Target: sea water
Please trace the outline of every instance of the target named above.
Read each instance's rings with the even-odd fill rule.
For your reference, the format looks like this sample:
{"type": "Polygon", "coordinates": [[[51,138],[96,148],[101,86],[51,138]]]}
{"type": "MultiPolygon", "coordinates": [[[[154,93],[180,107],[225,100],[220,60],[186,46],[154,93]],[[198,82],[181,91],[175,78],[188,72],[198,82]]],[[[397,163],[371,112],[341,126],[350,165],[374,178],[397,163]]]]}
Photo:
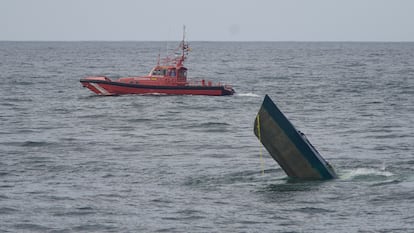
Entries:
{"type": "Polygon", "coordinates": [[[414,43],[300,42],[191,42],[192,51],[186,64],[189,69],[189,78],[202,79],[232,84],[237,94],[223,97],[130,95],[110,97],[97,96],[80,85],[79,79],[89,75],[105,75],[111,78],[147,74],[157,62],[157,54],[176,43],[170,42],[0,42],[0,232],[414,232],[414,43]],[[269,95],[295,126],[303,132],[339,175],[338,179],[327,181],[292,181],[262,147],[253,133],[253,122],[265,94],[269,95]]]}

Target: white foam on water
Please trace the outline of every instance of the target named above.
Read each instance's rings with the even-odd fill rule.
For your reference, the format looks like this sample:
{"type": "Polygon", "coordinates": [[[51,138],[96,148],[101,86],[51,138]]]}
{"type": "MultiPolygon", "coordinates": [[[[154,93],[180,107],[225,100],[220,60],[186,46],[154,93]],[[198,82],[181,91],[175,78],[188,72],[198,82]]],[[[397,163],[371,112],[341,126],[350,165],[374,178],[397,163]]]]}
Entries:
{"type": "Polygon", "coordinates": [[[261,97],[259,95],[252,93],[236,93],[237,96],[254,97],[261,97]]]}
{"type": "Polygon", "coordinates": [[[345,174],[340,175],[340,178],[347,180],[350,180],[359,177],[376,176],[389,177],[394,175],[392,172],[386,171],[382,169],[366,168],[356,168],[358,169],[349,170],[344,173],[345,174]]]}

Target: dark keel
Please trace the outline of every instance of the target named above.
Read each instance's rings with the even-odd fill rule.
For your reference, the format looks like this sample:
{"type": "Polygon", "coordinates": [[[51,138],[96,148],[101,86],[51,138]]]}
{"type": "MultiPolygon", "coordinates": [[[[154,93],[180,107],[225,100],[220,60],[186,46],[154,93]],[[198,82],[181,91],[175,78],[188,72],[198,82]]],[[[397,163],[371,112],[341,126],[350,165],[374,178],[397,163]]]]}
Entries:
{"type": "Polygon", "coordinates": [[[266,95],[256,118],[254,125],[254,132],[255,134],[273,158],[281,167],[289,177],[301,179],[330,179],[338,177],[328,162],[326,162],[304,135],[304,134],[297,130],[278,108],[272,100],[266,95]]]}

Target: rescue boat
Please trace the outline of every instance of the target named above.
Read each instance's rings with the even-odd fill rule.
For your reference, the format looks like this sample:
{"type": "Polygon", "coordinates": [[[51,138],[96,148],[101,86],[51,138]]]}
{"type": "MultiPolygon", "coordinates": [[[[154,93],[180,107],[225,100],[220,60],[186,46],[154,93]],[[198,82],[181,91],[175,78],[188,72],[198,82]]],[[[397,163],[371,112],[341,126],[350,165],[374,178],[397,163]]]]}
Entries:
{"type": "Polygon", "coordinates": [[[122,77],[116,80],[112,80],[105,76],[91,76],[80,79],[82,85],[98,95],[113,95],[136,94],[179,95],[198,95],[221,96],[234,94],[235,92],[231,85],[228,85],[220,83],[215,84],[211,81],[202,80],[196,81],[187,80],[187,73],[188,69],[184,66],[184,62],[186,59],[189,51],[191,50],[188,44],[185,40],[185,30],[184,32],[183,39],[178,48],[174,51],[179,53],[179,55],[168,56],[162,60],[159,58],[156,66],[150,71],[148,75],[142,76],[122,77]]]}

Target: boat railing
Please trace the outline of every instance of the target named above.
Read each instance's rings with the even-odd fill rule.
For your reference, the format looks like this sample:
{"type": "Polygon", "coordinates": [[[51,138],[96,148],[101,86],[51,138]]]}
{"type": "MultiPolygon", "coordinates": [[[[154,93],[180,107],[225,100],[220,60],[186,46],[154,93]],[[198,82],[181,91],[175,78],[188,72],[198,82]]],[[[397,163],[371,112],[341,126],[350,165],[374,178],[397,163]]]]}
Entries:
{"type": "Polygon", "coordinates": [[[226,84],[221,82],[216,83],[212,83],[214,82],[207,80],[202,80],[204,79],[194,81],[196,80],[187,81],[187,85],[190,86],[220,86],[224,86],[226,88],[231,88],[231,85],[226,84]]]}
{"type": "Polygon", "coordinates": [[[112,80],[105,76],[89,76],[87,77],[86,77],[82,80],[89,80],[104,81],[110,81],[112,80]]]}

